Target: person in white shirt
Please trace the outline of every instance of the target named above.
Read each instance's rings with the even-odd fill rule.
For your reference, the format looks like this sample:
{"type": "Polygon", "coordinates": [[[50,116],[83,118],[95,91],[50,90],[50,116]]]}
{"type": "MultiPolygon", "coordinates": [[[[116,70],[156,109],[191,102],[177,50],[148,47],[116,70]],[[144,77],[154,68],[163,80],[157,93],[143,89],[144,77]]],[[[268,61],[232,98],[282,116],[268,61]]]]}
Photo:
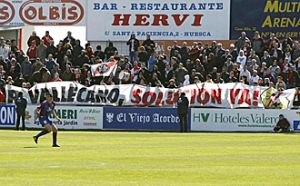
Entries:
{"type": "Polygon", "coordinates": [[[247,57],[244,55],[244,51],[242,50],[240,50],[239,55],[236,60],[237,63],[240,64],[241,68],[242,68],[246,65],[247,61],[247,57]]]}
{"type": "Polygon", "coordinates": [[[10,47],[5,44],[5,40],[4,37],[0,37],[0,57],[1,55],[4,60],[5,60],[9,58],[10,48],[10,47]]]}
{"type": "Polygon", "coordinates": [[[251,77],[250,80],[250,85],[257,86],[258,84],[259,78],[261,78],[257,75],[257,71],[255,70],[254,69],[251,77]]]}
{"type": "Polygon", "coordinates": [[[190,85],[190,76],[188,74],[184,76],[185,80],[184,81],[183,86],[187,86],[190,85]]]}
{"type": "Polygon", "coordinates": [[[243,66],[243,67],[240,72],[239,80],[242,80],[242,77],[246,76],[245,77],[247,78],[247,82],[249,82],[251,77],[251,73],[247,70],[246,66],[243,66]]]}

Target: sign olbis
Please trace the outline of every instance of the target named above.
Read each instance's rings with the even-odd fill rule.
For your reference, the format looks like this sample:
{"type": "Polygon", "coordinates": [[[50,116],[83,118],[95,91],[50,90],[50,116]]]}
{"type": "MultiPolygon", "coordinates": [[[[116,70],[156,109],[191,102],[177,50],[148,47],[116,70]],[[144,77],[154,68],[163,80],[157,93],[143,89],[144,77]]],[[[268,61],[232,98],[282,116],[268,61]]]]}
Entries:
{"type": "Polygon", "coordinates": [[[49,1],[39,0],[31,0],[26,2],[20,7],[19,12],[20,17],[23,22],[29,25],[58,25],[65,26],[74,25],[82,21],[84,17],[84,7],[78,2],[74,0],[53,0],[49,1]]]}

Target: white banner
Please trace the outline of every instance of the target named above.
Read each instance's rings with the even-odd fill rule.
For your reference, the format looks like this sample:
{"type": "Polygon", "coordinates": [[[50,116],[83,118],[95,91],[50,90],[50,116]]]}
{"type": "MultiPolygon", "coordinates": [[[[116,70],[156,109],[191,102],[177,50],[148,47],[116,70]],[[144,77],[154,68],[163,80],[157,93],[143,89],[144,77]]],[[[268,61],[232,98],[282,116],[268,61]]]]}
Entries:
{"type": "Polygon", "coordinates": [[[6,0],[0,0],[0,26],[23,26],[24,24],[31,25],[40,26],[44,25],[59,26],[86,26],[86,14],[85,12],[86,0],[20,0],[16,1],[6,0]]]}
{"type": "Polygon", "coordinates": [[[191,123],[191,131],[203,131],[226,132],[242,131],[247,132],[272,132],[277,123],[279,119],[279,115],[283,114],[285,118],[287,118],[290,123],[292,129],[296,131],[300,131],[300,112],[296,110],[280,110],[258,109],[200,109],[194,108],[196,109],[191,109],[191,117],[190,115],[191,123]]]}
{"type": "Polygon", "coordinates": [[[36,104],[43,100],[47,92],[53,93],[54,101],[64,104],[75,104],[84,105],[88,104],[122,106],[158,106],[171,107],[175,106],[181,92],[185,92],[190,102],[190,107],[201,106],[228,108],[237,108],[241,107],[248,108],[264,108],[264,102],[268,107],[277,108],[291,108],[296,89],[285,90],[284,92],[269,96],[262,96],[262,93],[269,88],[267,87],[255,87],[239,83],[217,84],[203,83],[205,84],[196,84],[177,89],[172,89],[153,87],[146,87],[138,85],[95,85],[90,87],[86,87],[76,82],[55,82],[51,83],[44,83],[33,86],[30,90],[8,85],[6,87],[7,103],[10,104],[14,102],[18,92],[22,91],[24,95],[28,100],[28,104],[36,104]],[[272,99],[280,100],[278,101],[267,101],[272,99]]]}
{"type": "MultiPolygon", "coordinates": [[[[62,120],[61,124],[57,122],[56,119],[51,116],[51,120],[56,124],[59,129],[70,129],[74,130],[81,129],[99,129],[97,130],[103,129],[103,108],[101,107],[93,107],[75,106],[77,107],[71,106],[61,106],[57,105],[55,108],[56,112],[58,115],[62,120]]],[[[37,118],[35,121],[34,115],[34,111],[37,107],[38,106],[31,105],[27,107],[26,122],[26,127],[29,128],[40,128],[42,127],[37,118]]]]}
{"type": "Polygon", "coordinates": [[[88,0],[87,5],[87,39],[90,41],[103,41],[107,40],[118,41],[127,41],[132,33],[134,32],[138,39],[145,39],[147,34],[151,35],[153,40],[229,40],[230,13],[230,0],[200,0],[202,1],[192,0],[183,2],[179,0],[165,0],[167,1],[153,0],[149,1],[145,0],[135,0],[131,1],[115,0],[88,0]]]}

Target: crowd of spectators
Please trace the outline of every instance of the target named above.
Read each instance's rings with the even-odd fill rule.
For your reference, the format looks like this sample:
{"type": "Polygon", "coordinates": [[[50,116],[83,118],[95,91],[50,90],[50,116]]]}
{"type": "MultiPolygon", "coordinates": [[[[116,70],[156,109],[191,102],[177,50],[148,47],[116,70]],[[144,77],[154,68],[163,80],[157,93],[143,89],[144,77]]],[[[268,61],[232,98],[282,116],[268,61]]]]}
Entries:
{"type": "Polygon", "coordinates": [[[29,88],[37,83],[46,82],[75,81],[87,86],[98,84],[139,84],[147,86],[155,86],[171,88],[176,88],[199,82],[221,83],[240,82],[251,85],[258,86],[272,86],[278,88],[286,89],[300,87],[300,46],[299,41],[294,40],[288,36],[281,41],[273,35],[269,38],[261,38],[259,32],[255,32],[253,38],[249,38],[244,31],[238,39],[227,48],[224,48],[222,44],[214,41],[209,44],[204,44],[201,42],[194,42],[191,46],[187,46],[186,42],[179,43],[175,40],[168,55],[162,51],[155,41],[148,35],[143,42],[139,41],[133,33],[127,42],[128,48],[128,53],[124,55],[119,54],[118,50],[110,41],[107,47],[103,49],[99,44],[95,49],[88,43],[83,46],[80,41],[73,37],[71,32],[68,32],[66,37],[59,41],[57,46],[47,30],[45,36],[39,37],[34,31],[28,40],[28,48],[25,52],[17,48],[16,40],[7,40],[0,36],[0,85],[10,84],[22,87],[29,88]],[[92,77],[89,65],[101,63],[113,60],[118,61],[118,66],[115,73],[108,77],[92,77]],[[120,79],[120,73],[129,74],[129,78],[120,79]]]}

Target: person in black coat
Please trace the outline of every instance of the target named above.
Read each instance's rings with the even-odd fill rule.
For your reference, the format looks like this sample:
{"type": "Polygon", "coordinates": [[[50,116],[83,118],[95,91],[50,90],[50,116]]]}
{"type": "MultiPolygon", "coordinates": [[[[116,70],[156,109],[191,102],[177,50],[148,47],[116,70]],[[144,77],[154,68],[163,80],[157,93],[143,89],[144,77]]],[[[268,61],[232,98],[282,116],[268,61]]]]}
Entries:
{"type": "Polygon", "coordinates": [[[188,115],[189,103],[188,99],[185,94],[186,93],[182,92],[177,102],[177,111],[179,115],[180,121],[180,128],[181,132],[188,132],[188,115]]]}
{"type": "Polygon", "coordinates": [[[74,47],[76,43],[76,39],[72,36],[72,32],[68,31],[67,34],[68,35],[64,38],[63,42],[64,46],[66,43],[70,43],[72,46],[73,47],[74,47]]]}
{"type": "Polygon", "coordinates": [[[133,63],[133,61],[137,59],[137,52],[140,45],[138,38],[137,40],[135,34],[133,33],[130,38],[127,42],[128,47],[129,45],[129,50],[130,62],[133,63]]]}
{"type": "Polygon", "coordinates": [[[288,120],[281,114],[279,116],[279,120],[274,128],[274,132],[290,132],[290,126],[291,126],[288,120]]]}
{"type": "Polygon", "coordinates": [[[25,117],[27,104],[27,100],[23,97],[23,93],[19,91],[17,99],[15,101],[16,109],[17,113],[17,117],[16,130],[19,130],[20,120],[22,117],[22,130],[25,130],[25,117]]]}

